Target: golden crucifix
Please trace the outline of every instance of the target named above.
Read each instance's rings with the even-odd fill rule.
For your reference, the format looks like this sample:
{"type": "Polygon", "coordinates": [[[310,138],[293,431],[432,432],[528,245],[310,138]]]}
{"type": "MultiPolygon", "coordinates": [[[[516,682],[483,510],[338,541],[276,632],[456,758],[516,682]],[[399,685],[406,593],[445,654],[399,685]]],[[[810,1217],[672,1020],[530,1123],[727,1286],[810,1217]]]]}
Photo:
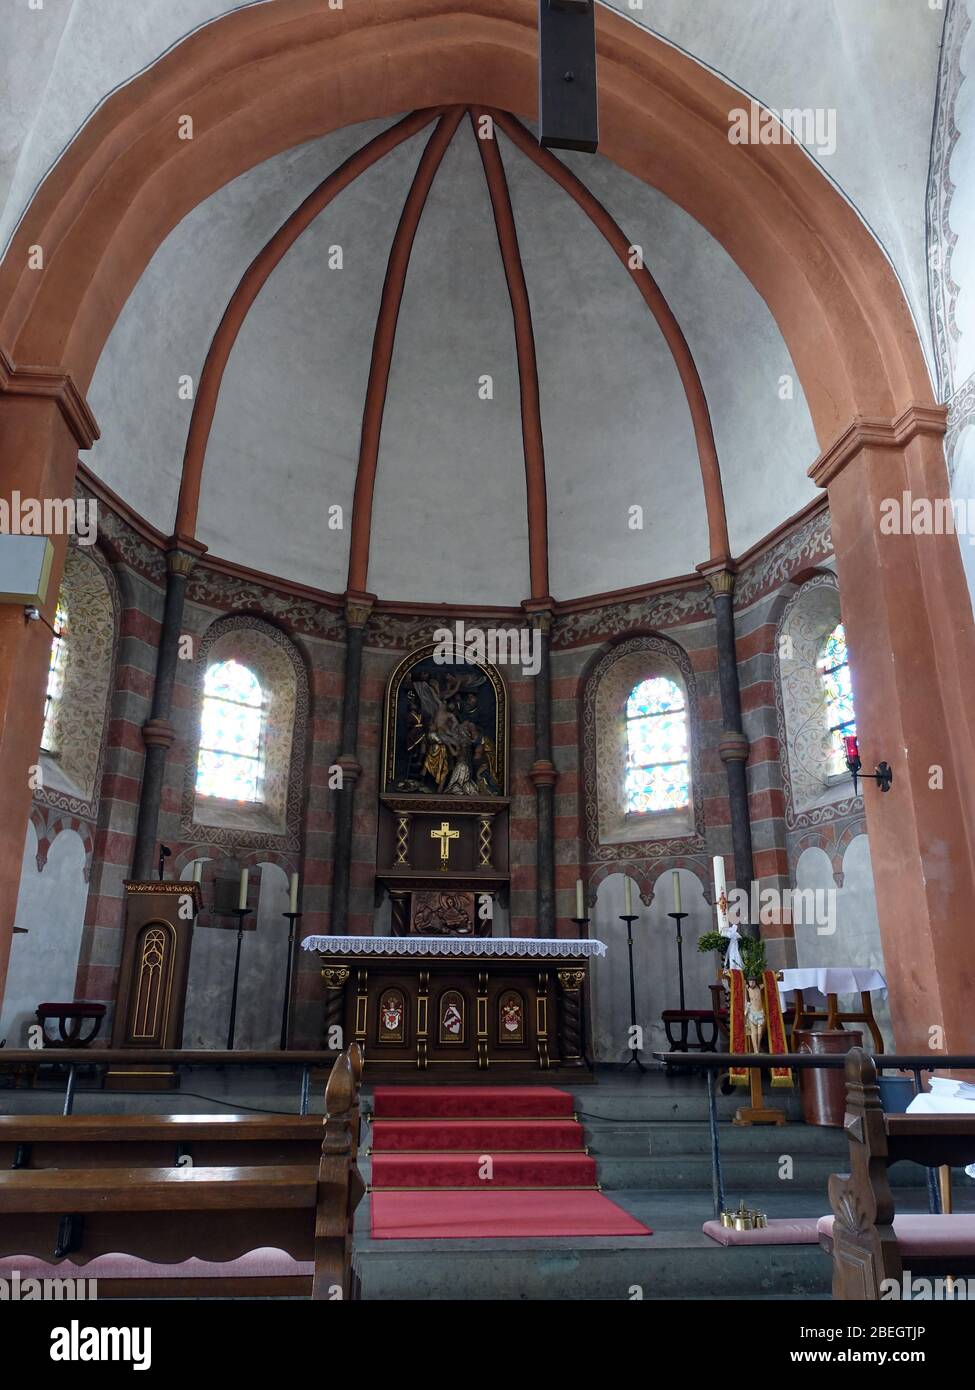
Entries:
{"type": "Polygon", "coordinates": [[[449,821],[443,821],[439,830],[431,830],[430,837],[440,841],[440,867],[443,872],[448,870],[450,841],[460,837],[460,831],[450,829],[449,821]]]}

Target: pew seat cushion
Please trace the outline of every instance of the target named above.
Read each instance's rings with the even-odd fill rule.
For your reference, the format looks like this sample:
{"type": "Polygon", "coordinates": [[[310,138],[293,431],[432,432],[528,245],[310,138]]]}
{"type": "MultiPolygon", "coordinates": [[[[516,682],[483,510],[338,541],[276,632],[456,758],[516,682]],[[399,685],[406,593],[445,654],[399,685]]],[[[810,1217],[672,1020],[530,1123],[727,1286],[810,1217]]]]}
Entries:
{"type": "MultiPolygon", "coordinates": [[[[912,1258],[971,1258],[975,1253],[975,1213],[959,1213],[942,1215],[916,1214],[894,1216],[894,1231],[902,1258],[906,1261],[912,1258]]],[[[818,1231],[821,1244],[828,1249],[832,1246],[834,1216],[825,1216],[819,1219],[818,1231]]]]}
{"type": "Polygon", "coordinates": [[[251,1251],[231,1261],[215,1262],[194,1257],[175,1264],[162,1264],[119,1253],[100,1255],[84,1264],[76,1264],[68,1259],[55,1263],[27,1255],[0,1257],[0,1278],[10,1281],[13,1271],[18,1271],[21,1279],[79,1278],[108,1280],[157,1279],[217,1279],[313,1277],[314,1262],[296,1260],[280,1249],[266,1247],[251,1251]]]}
{"type": "Polygon", "coordinates": [[[745,1231],[724,1227],[718,1220],[710,1220],[704,1223],[702,1229],[711,1239],[724,1246],[757,1245],[816,1244],[819,1238],[817,1218],[769,1219],[766,1227],[745,1231]]]}

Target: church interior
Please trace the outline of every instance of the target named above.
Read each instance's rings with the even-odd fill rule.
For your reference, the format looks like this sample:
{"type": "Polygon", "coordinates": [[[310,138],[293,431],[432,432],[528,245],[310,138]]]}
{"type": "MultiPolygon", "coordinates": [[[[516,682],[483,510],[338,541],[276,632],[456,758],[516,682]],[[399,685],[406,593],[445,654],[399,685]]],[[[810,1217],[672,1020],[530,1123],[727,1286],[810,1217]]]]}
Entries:
{"type": "Polygon", "coordinates": [[[975,0],[2,0],[0,193],[0,1279],[97,1281],[103,1299],[881,1301],[928,1277],[950,1292],[975,1269],[975,749],[975,0]]]}

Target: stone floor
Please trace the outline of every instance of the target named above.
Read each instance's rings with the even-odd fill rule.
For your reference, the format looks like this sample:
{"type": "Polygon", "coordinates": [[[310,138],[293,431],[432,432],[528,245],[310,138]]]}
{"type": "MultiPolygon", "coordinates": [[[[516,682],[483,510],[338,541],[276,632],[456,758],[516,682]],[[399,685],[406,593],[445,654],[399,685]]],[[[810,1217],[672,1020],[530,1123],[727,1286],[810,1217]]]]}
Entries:
{"type": "MultiPolygon", "coordinates": [[[[831,1264],[815,1245],[723,1249],[703,1234],[701,1224],[713,1215],[710,1148],[705,1087],[701,1077],[600,1069],[597,1085],[578,1089],[574,1096],[604,1192],[654,1230],[650,1237],[411,1241],[372,1240],[367,1199],[360,1207],[356,1227],[356,1257],[365,1299],[601,1299],[734,1298],[783,1299],[828,1297],[831,1264]]],[[[736,1206],[741,1198],[771,1216],[817,1216],[827,1212],[826,1185],[829,1174],[844,1168],[846,1147],[840,1131],[803,1125],[796,1095],[772,1091],[768,1102],[787,1111],[788,1126],[740,1128],[731,1124],[738,1097],[718,1097],[726,1206],[736,1206]]],[[[299,1106],[300,1072],[269,1069],[200,1069],[186,1075],[179,1091],[159,1093],[102,1092],[79,1083],[74,1109],[77,1114],[233,1111],[297,1112],[299,1106]]],[[[64,1083],[51,1074],[32,1090],[0,1089],[0,1113],[59,1113],[64,1083]]],[[[898,1210],[927,1210],[923,1170],[903,1164],[895,1175],[898,1210]]],[[[956,1210],[975,1210],[975,1183],[960,1173],[955,1176],[956,1210]]],[[[310,1111],[321,1114],[322,1094],[311,1095],[310,1111]]],[[[362,1173],[368,1180],[370,1161],[363,1152],[362,1173]]],[[[370,1112],[370,1091],[363,1092],[364,1112],[370,1112]]]]}

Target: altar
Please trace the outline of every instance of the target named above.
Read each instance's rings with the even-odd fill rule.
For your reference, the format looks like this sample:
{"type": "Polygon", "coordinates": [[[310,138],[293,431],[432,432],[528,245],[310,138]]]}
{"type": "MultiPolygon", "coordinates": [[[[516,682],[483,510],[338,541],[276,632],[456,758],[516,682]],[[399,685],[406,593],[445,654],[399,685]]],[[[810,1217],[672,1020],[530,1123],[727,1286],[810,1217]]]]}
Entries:
{"type": "Polygon", "coordinates": [[[367,1080],[453,1081],[502,1077],[507,1081],[565,1078],[576,1084],[593,1081],[588,999],[589,961],[606,954],[606,946],[598,940],[409,935],[405,936],[308,936],[301,946],[320,955],[325,996],[324,1045],[331,1051],[356,1039],[364,1048],[367,1080]]]}

